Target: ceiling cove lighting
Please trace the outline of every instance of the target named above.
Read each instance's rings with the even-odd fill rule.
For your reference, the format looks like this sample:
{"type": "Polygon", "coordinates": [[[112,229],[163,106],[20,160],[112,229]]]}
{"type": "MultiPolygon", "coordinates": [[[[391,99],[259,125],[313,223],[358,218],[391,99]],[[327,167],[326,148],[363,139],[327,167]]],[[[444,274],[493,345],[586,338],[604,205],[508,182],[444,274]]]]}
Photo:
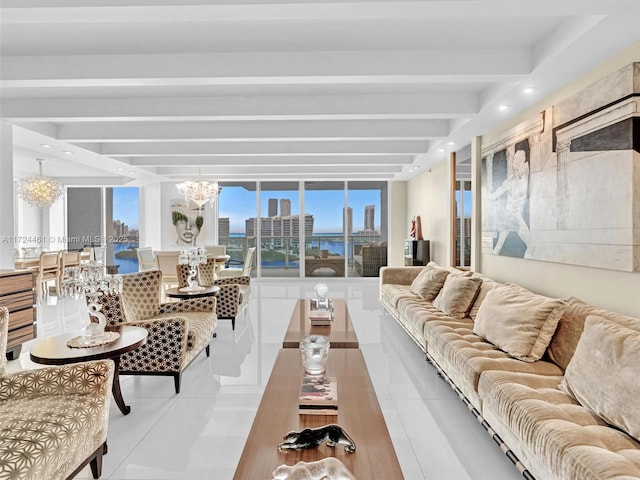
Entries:
{"type": "Polygon", "coordinates": [[[39,174],[36,176],[22,178],[18,180],[18,195],[31,206],[41,208],[50,206],[58,200],[62,196],[64,189],[62,185],[56,180],[52,178],[43,176],[42,171],[42,165],[43,159],[38,158],[39,168],[39,174]]]}
{"type": "Polygon", "coordinates": [[[198,209],[202,209],[205,204],[213,205],[218,197],[219,189],[218,183],[200,180],[200,169],[198,169],[198,181],[185,181],[176,185],[178,192],[183,195],[188,205],[190,202],[194,203],[198,209]]]}

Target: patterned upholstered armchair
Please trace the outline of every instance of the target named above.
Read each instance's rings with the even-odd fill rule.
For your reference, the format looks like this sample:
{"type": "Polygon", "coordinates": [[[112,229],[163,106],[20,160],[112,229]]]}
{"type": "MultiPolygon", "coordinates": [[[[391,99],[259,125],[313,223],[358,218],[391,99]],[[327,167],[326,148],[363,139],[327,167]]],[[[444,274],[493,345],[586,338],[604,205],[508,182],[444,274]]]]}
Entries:
{"type": "Polygon", "coordinates": [[[74,477],[89,463],[94,478],[100,478],[102,467],[102,457],[106,450],[107,431],[114,366],[111,359],[23,371],[11,374],[5,373],[8,315],[8,309],[0,306],[0,479],[36,479],[61,480],[74,477]]]}
{"type": "MultiPolygon", "coordinates": [[[[231,319],[232,325],[232,329],[235,330],[235,321],[237,316],[245,309],[248,304],[250,293],[250,276],[245,276],[231,277],[214,280],[214,272],[215,266],[213,258],[209,258],[206,264],[198,266],[198,275],[200,285],[212,285],[219,286],[221,290],[217,296],[217,306],[216,311],[218,319],[231,319]]],[[[187,280],[189,272],[189,265],[177,265],[177,274],[179,287],[187,286],[187,280]]]]}
{"type": "Polygon", "coordinates": [[[162,275],[158,269],[123,275],[123,295],[106,295],[99,298],[103,312],[107,318],[108,326],[122,323],[143,327],[149,331],[147,342],[139,348],[120,357],[120,375],[165,375],[174,377],[175,391],[179,394],[182,372],[202,350],[209,356],[210,344],[217,321],[216,312],[216,297],[208,297],[191,299],[178,302],[160,303],[162,275]]]}

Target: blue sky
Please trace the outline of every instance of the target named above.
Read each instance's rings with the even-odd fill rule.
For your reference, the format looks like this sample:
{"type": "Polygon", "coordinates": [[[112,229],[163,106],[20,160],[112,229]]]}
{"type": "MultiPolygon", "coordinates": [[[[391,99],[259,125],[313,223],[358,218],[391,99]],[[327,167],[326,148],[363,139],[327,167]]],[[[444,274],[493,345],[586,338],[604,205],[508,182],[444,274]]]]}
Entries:
{"type": "Polygon", "coordinates": [[[136,187],[113,187],[113,218],[125,223],[130,228],[139,229],[139,189],[136,187]]]}

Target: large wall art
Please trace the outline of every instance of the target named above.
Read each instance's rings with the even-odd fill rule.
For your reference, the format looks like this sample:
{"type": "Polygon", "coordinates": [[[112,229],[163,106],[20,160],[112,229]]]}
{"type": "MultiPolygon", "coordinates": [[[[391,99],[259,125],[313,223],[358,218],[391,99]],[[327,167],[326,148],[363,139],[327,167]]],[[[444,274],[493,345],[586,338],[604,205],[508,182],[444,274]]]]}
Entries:
{"type": "Polygon", "coordinates": [[[482,247],[484,253],[634,272],[640,270],[640,63],[634,63],[601,80],[505,133],[493,143],[482,145],[482,247]]]}

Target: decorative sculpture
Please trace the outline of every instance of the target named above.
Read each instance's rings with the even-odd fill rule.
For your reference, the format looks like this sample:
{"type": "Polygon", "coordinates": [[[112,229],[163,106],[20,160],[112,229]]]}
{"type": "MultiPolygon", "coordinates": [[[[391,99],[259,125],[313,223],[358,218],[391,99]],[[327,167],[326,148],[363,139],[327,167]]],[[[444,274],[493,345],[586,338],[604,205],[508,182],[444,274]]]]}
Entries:
{"type": "Polygon", "coordinates": [[[329,457],[315,462],[299,462],[292,466],[284,465],[279,466],[273,473],[273,480],[356,480],[355,476],[350,472],[344,464],[334,457],[329,457]]]}
{"type": "Polygon", "coordinates": [[[345,444],[345,452],[352,453],[356,452],[356,447],[355,443],[343,429],[338,424],[330,424],[316,428],[306,428],[299,432],[293,431],[289,432],[284,438],[284,442],[278,445],[278,451],[284,451],[294,449],[318,448],[320,444],[326,441],[328,446],[333,447],[339,444],[345,444]]]}

